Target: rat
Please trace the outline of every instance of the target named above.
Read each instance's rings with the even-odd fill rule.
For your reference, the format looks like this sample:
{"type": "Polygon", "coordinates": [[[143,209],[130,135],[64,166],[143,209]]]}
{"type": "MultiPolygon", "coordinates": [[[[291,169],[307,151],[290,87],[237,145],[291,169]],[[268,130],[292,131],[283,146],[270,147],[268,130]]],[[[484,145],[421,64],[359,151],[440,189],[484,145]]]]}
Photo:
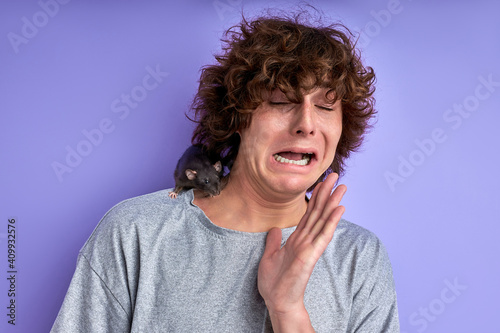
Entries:
{"type": "Polygon", "coordinates": [[[221,179],[223,171],[222,164],[220,161],[213,163],[211,159],[202,145],[198,144],[189,147],[182,155],[178,162],[174,172],[175,186],[174,190],[168,193],[170,198],[176,198],[181,190],[194,188],[203,191],[209,196],[215,196],[220,194],[221,184],[221,179]]]}

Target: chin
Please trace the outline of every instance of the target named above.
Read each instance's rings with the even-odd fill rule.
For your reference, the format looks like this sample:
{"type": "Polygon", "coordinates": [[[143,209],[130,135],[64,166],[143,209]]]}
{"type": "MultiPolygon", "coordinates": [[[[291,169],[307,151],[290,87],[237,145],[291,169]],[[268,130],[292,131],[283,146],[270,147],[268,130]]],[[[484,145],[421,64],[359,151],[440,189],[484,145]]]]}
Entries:
{"type": "Polygon", "coordinates": [[[300,194],[306,192],[307,190],[314,182],[309,182],[302,180],[294,180],[286,179],[281,182],[279,182],[274,186],[277,192],[280,192],[286,194],[300,194]]]}

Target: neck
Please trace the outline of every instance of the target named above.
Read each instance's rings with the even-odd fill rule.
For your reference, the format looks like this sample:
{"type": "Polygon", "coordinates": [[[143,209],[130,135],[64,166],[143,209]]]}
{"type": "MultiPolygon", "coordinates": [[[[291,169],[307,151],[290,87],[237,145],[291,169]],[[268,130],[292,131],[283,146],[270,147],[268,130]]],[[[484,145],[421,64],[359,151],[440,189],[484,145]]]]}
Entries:
{"type": "Polygon", "coordinates": [[[267,194],[254,188],[247,183],[240,181],[239,177],[229,178],[227,186],[222,190],[220,195],[213,197],[204,197],[200,194],[196,193],[194,203],[201,208],[213,223],[222,227],[235,230],[249,232],[266,232],[274,227],[283,228],[295,226],[297,225],[307,209],[307,203],[305,199],[305,191],[299,195],[278,196],[267,194]]]}

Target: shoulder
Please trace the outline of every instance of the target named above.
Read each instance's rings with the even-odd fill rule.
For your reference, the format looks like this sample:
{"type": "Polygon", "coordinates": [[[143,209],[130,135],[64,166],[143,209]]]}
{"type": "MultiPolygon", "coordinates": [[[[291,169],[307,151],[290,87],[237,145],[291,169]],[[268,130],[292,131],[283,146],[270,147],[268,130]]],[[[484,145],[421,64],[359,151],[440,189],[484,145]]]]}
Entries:
{"type": "Polygon", "coordinates": [[[125,248],[127,250],[133,250],[138,244],[138,240],[146,244],[148,240],[157,235],[162,229],[175,227],[175,223],[179,223],[191,206],[192,195],[189,191],[181,193],[177,199],[171,199],[168,195],[171,189],[163,190],[127,199],[120,202],[109,209],[99,222],[80,252],[88,254],[99,248],[117,246],[125,248]]]}
{"type": "Polygon", "coordinates": [[[121,201],[114,206],[104,215],[103,220],[115,218],[126,219],[147,215],[154,215],[159,213],[166,209],[173,208],[184,200],[171,200],[168,195],[171,189],[166,189],[155,192],[146,194],[121,201]]]}
{"type": "Polygon", "coordinates": [[[376,269],[391,270],[391,266],[388,254],[385,247],[380,239],[376,234],[369,230],[351,222],[342,219],[338,225],[331,243],[328,249],[329,254],[338,258],[346,265],[350,266],[355,265],[357,272],[368,272],[376,269]]]}
{"type": "Polygon", "coordinates": [[[359,250],[366,249],[366,250],[378,247],[383,245],[381,241],[376,234],[369,230],[365,228],[353,223],[343,219],[341,219],[335,231],[334,237],[334,241],[338,242],[338,245],[357,248],[359,250]]]}

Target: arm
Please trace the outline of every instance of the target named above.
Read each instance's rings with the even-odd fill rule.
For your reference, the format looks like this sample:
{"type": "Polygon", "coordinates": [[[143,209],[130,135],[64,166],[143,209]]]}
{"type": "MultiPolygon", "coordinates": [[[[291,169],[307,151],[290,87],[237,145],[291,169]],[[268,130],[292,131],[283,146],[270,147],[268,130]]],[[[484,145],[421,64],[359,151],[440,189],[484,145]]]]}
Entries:
{"type": "Polygon", "coordinates": [[[75,272],[61,308],[51,331],[55,333],[62,332],[124,332],[130,332],[133,308],[134,290],[138,272],[134,265],[134,256],[136,252],[133,241],[134,236],[126,236],[135,229],[127,227],[126,213],[121,212],[123,204],[118,204],[105,214],[94,231],[80,251],[75,272]]]}
{"type": "Polygon", "coordinates": [[[91,267],[87,259],[80,253],[76,270],[60,311],[52,328],[51,333],[68,332],[130,332],[130,316],[113,294],[109,288],[91,267]]]}
{"type": "Polygon", "coordinates": [[[336,227],[345,209],[339,203],[346,190],[345,186],[339,185],[332,194],[332,190],[338,178],[338,174],[330,174],[323,183],[318,184],[313,192],[312,196],[305,214],[283,248],[280,248],[281,242],[281,229],[273,228],[268,235],[265,250],[259,266],[258,277],[258,285],[259,291],[265,302],[268,309],[274,332],[314,332],[313,328],[303,302],[306,286],[316,263],[325,250],[332,238],[336,227]]]}
{"type": "Polygon", "coordinates": [[[369,333],[374,332],[395,333],[399,333],[399,323],[396,292],[393,278],[392,269],[387,252],[385,248],[377,237],[370,244],[368,254],[361,259],[359,264],[364,266],[364,273],[356,284],[354,297],[352,301],[351,316],[348,327],[349,332],[369,333]]]}

